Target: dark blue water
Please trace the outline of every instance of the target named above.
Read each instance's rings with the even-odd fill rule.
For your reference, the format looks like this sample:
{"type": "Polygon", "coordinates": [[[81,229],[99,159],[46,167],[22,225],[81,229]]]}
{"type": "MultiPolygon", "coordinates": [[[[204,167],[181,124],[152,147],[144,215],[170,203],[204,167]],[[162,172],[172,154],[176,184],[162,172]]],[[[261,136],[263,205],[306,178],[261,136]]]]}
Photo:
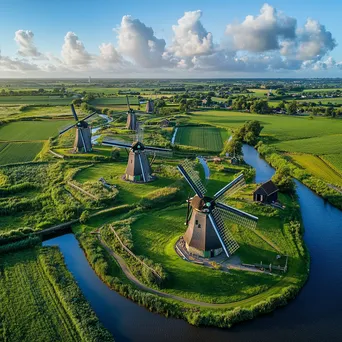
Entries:
{"type": "MultiPolygon", "coordinates": [[[[44,242],[45,245],[58,245],[64,255],[68,267],[78,282],[80,287],[103,324],[113,333],[116,341],[181,341],[212,342],[227,341],[231,342],[262,341],[276,342],[281,341],[342,341],[342,212],[327,203],[302,184],[297,182],[297,188],[305,230],[305,240],[311,254],[311,267],[309,280],[296,299],[284,308],[278,309],[270,315],[260,317],[252,321],[240,324],[229,330],[200,327],[194,327],[181,320],[166,318],[152,313],[117,294],[100,281],[88,263],[74,236],[70,234],[44,242]]],[[[257,170],[256,181],[262,182],[272,177],[274,170],[261,159],[253,148],[244,146],[244,159],[257,170]]]]}

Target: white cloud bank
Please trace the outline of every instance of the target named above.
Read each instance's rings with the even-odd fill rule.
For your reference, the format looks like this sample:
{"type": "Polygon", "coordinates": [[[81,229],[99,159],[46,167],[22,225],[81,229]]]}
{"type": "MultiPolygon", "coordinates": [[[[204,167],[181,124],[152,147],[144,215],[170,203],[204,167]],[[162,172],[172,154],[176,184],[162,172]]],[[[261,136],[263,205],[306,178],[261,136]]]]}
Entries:
{"type": "Polygon", "coordinates": [[[242,22],[228,23],[223,31],[224,43],[219,44],[215,43],[212,33],[205,28],[201,21],[202,14],[200,10],[186,12],[172,27],[172,42],[167,46],[165,40],[156,36],[153,28],[129,15],[123,16],[120,25],[113,30],[117,36],[117,48],[111,43],[100,43],[99,52],[92,54],[88,52],[85,46],[75,32],[66,32],[60,57],[40,52],[34,42],[34,33],[28,30],[19,30],[14,33],[20,59],[0,55],[0,71],[33,74],[38,71],[49,74],[54,73],[105,73],[109,76],[115,76],[116,72],[123,74],[127,72],[136,73],[142,72],[155,74],[159,73],[184,76],[184,72],[194,75],[201,75],[205,72],[244,73],[300,71],[324,71],[329,69],[342,70],[342,63],[335,61],[328,55],[337,45],[331,33],[318,21],[308,17],[303,27],[298,27],[296,19],[287,15],[268,4],[263,4],[258,15],[247,15],[242,22]]]}

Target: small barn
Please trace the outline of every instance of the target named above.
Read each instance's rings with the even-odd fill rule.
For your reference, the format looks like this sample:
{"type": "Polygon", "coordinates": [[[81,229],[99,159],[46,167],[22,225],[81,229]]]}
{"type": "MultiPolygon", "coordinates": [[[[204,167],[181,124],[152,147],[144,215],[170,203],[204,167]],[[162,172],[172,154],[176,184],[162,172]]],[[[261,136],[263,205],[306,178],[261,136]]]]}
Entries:
{"type": "Polygon", "coordinates": [[[254,191],[253,196],[253,200],[257,202],[267,203],[271,203],[279,201],[278,200],[278,192],[279,190],[272,180],[269,180],[261,185],[254,191]]]}

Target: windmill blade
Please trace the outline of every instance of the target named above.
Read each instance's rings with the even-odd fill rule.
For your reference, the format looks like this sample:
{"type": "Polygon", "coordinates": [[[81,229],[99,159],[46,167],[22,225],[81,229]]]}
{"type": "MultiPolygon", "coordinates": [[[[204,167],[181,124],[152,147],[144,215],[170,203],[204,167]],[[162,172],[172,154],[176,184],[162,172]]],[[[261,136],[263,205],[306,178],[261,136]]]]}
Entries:
{"type": "Polygon", "coordinates": [[[172,158],[173,154],[173,151],[168,149],[152,150],[154,149],[146,149],[146,146],[145,148],[145,153],[149,155],[156,156],[158,156],[168,158],[172,158]]]}
{"type": "Polygon", "coordinates": [[[204,196],[203,194],[197,186],[193,181],[182,165],[178,165],[177,167],[180,172],[188,183],[192,189],[197,195],[198,197],[203,198],[204,196]]]}
{"type": "Polygon", "coordinates": [[[217,201],[216,205],[216,209],[220,211],[221,215],[226,219],[234,223],[243,227],[251,229],[255,229],[257,225],[258,219],[259,218],[255,216],[247,213],[240,210],[227,205],[217,201]]]}
{"type": "Polygon", "coordinates": [[[246,183],[245,182],[244,175],[242,174],[240,175],[228,184],[225,186],[215,194],[213,199],[216,201],[219,198],[224,195],[231,195],[236,192],[244,186],[245,186],[246,183]]]}
{"type": "Polygon", "coordinates": [[[82,130],[81,128],[78,128],[78,133],[80,134],[82,142],[84,148],[84,152],[88,152],[86,146],[82,130]]]}
{"type": "Polygon", "coordinates": [[[82,119],[82,121],[84,121],[88,119],[94,115],[98,113],[96,112],[94,112],[82,119]]]}
{"type": "Polygon", "coordinates": [[[126,99],[128,110],[129,111],[131,111],[129,100],[128,95],[126,95],[126,99]]]}
{"type": "Polygon", "coordinates": [[[190,160],[186,159],[185,159],[182,164],[183,167],[188,174],[199,189],[203,195],[204,194],[206,193],[206,189],[201,180],[199,176],[199,173],[194,169],[194,165],[193,164],[190,160]]]}
{"type": "Polygon", "coordinates": [[[73,104],[71,104],[71,108],[73,116],[74,116],[76,122],[77,121],[78,123],[79,120],[77,115],[73,104]]]}
{"type": "Polygon", "coordinates": [[[132,146],[131,144],[122,142],[120,141],[111,140],[107,139],[105,139],[102,141],[102,145],[109,146],[115,146],[121,148],[131,148],[132,146]]]}
{"type": "Polygon", "coordinates": [[[138,157],[141,169],[144,182],[147,182],[147,178],[148,176],[143,164],[141,156],[141,153],[138,153],[138,157]]]}
{"type": "Polygon", "coordinates": [[[61,135],[77,125],[77,123],[74,124],[69,126],[68,126],[60,131],[59,134],[60,135],[61,135]]]}
{"type": "Polygon", "coordinates": [[[218,209],[214,208],[214,210],[208,216],[218,238],[227,257],[230,257],[239,247],[238,243],[236,242],[227,226],[226,226],[224,221],[222,218],[218,209]]]}

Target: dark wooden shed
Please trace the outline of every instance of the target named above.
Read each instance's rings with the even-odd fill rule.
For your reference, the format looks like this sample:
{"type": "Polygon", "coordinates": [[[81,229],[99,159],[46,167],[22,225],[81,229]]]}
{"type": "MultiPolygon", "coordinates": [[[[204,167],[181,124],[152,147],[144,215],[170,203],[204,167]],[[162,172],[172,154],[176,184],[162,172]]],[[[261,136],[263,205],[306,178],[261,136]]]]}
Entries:
{"type": "Polygon", "coordinates": [[[264,183],[255,190],[253,194],[253,200],[257,202],[267,203],[271,203],[279,201],[278,200],[278,193],[279,189],[277,187],[272,181],[273,180],[270,180],[264,183]]]}

